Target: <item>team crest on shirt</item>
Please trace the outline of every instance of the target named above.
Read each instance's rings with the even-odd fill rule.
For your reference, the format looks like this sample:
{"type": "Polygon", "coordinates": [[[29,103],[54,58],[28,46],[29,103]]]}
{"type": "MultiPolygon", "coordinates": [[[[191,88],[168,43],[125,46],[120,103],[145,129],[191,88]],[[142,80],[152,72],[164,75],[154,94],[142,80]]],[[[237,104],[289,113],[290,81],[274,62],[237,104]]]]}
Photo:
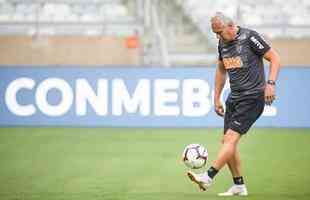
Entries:
{"type": "Polygon", "coordinates": [[[239,44],[241,43],[238,44],[236,49],[239,54],[241,54],[242,48],[243,47],[239,44]]]}
{"type": "Polygon", "coordinates": [[[247,39],[247,35],[245,34],[241,34],[238,38],[238,40],[243,40],[247,39]]]}
{"type": "Polygon", "coordinates": [[[223,62],[225,69],[230,69],[241,68],[243,64],[240,56],[235,56],[237,57],[223,58],[223,62]]]}

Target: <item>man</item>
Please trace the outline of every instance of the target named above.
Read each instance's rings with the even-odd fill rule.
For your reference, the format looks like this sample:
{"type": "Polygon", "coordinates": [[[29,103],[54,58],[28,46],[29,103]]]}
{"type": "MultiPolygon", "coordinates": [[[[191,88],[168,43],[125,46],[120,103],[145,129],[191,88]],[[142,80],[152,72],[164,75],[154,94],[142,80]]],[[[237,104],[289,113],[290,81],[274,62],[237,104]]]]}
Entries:
{"type": "Polygon", "coordinates": [[[244,196],[248,195],[247,189],[241,171],[241,165],[238,147],[239,140],[250,128],[263,112],[265,103],[270,106],[275,99],[275,89],[276,81],[280,67],[278,54],[268,45],[258,33],[252,30],[236,26],[232,20],[221,13],[217,13],[211,19],[212,30],[217,36],[219,40],[218,47],[218,51],[219,55],[215,78],[215,94],[214,98],[215,108],[215,112],[220,116],[224,117],[224,133],[221,147],[216,158],[213,162],[211,167],[205,173],[197,174],[189,171],[187,174],[190,179],[199,186],[200,190],[206,190],[212,183],[215,176],[222,167],[227,164],[233,178],[234,185],[226,192],[218,194],[222,196],[240,195],[244,196]],[[231,92],[226,101],[226,108],[225,112],[220,100],[221,93],[226,80],[226,72],[229,76],[231,92]],[[266,83],[264,73],[263,58],[270,62],[269,76],[266,83]]]}

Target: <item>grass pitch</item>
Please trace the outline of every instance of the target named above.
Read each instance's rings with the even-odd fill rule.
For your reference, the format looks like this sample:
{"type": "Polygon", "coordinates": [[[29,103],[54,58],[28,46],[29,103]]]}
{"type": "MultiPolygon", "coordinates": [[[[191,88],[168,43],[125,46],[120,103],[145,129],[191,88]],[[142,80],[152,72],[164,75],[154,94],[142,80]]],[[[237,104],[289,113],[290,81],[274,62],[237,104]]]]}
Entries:
{"type": "MultiPolygon", "coordinates": [[[[0,200],[100,200],[173,200],[224,199],[216,197],[217,193],[225,190],[233,183],[228,171],[225,167],[216,178],[213,186],[206,192],[201,192],[189,181],[185,175],[187,169],[181,161],[181,154],[185,146],[190,143],[201,143],[208,148],[210,158],[208,164],[214,159],[220,143],[221,129],[169,129],[83,128],[0,128],[0,200]]],[[[253,129],[241,140],[240,149],[244,175],[250,195],[241,199],[272,199],[287,200],[292,199],[310,199],[310,146],[310,129],[253,129]]]]}

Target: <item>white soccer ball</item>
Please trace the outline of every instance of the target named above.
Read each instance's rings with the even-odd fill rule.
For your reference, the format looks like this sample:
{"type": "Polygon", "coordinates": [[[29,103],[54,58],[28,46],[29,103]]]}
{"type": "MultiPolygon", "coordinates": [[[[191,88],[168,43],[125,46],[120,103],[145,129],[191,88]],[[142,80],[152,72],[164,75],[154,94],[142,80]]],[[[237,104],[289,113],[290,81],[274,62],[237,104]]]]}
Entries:
{"type": "Polygon", "coordinates": [[[208,153],[206,148],[199,144],[188,144],[190,145],[186,146],[183,152],[183,161],[187,167],[188,167],[192,169],[197,169],[201,168],[206,165],[206,164],[208,157],[208,153]]]}

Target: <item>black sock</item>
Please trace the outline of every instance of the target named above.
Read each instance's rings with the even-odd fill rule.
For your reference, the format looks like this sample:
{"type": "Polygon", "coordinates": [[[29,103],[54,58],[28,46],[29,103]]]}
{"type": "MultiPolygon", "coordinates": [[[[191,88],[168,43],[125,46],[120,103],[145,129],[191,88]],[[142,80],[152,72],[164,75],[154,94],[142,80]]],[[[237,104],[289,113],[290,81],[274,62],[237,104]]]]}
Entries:
{"type": "Polygon", "coordinates": [[[243,185],[244,183],[243,177],[241,176],[239,177],[233,177],[233,181],[235,185],[243,185]]]}
{"type": "Polygon", "coordinates": [[[213,179],[216,174],[217,174],[219,170],[218,170],[211,166],[208,170],[207,172],[209,177],[212,179],[213,179]]]}

